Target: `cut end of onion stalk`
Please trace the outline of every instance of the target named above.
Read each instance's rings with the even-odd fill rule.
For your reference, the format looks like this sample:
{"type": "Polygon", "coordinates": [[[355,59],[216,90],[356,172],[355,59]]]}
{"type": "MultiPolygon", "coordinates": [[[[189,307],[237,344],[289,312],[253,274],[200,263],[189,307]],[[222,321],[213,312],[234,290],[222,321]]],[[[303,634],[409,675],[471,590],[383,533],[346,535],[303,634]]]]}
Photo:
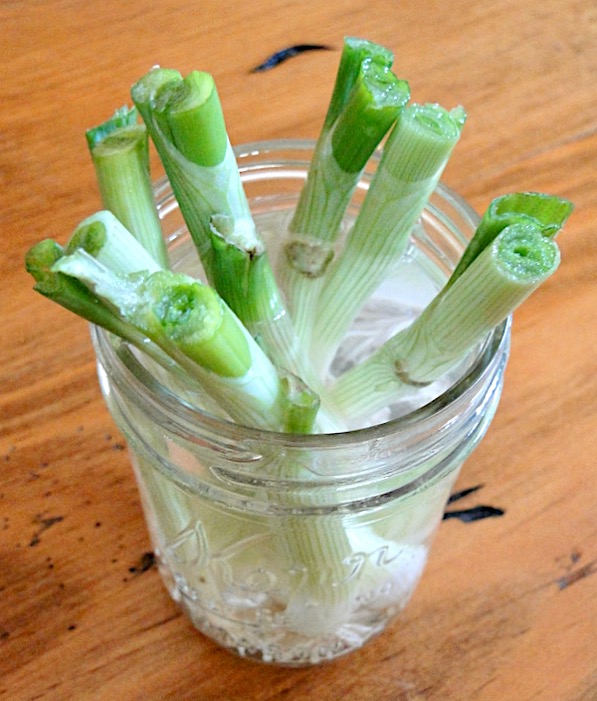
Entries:
{"type": "Polygon", "coordinates": [[[545,236],[532,225],[508,226],[496,240],[495,245],[495,259],[499,264],[504,272],[514,281],[524,285],[539,284],[558,267],[560,259],[559,250],[555,242],[545,236]]]}
{"type": "Polygon", "coordinates": [[[162,129],[182,155],[190,161],[202,166],[209,167],[215,166],[222,162],[226,154],[228,139],[222,109],[214,79],[210,74],[202,71],[193,71],[181,81],[167,83],[158,90],[153,101],[153,111],[162,129]],[[197,138],[198,129],[201,131],[201,138],[197,138]]]}
{"type": "Polygon", "coordinates": [[[185,275],[162,271],[147,277],[139,292],[139,297],[145,301],[138,312],[150,338],[158,342],[163,335],[188,357],[201,366],[222,377],[243,377],[251,367],[251,356],[246,337],[238,321],[213,289],[185,275]]]}

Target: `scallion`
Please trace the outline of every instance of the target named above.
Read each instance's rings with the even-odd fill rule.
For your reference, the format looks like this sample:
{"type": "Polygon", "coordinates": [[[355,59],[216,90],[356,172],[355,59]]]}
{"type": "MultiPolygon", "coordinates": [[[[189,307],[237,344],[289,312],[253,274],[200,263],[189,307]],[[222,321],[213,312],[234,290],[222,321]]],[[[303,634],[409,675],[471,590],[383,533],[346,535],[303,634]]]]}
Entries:
{"type": "Polygon", "coordinates": [[[352,195],[368,160],[395,121],[410,96],[409,86],[406,82],[397,78],[391,70],[393,55],[378,44],[350,38],[346,38],[328,111],[313,156],[307,178],[289,226],[288,239],[285,244],[285,255],[279,272],[281,283],[290,302],[290,308],[298,335],[304,346],[308,347],[313,325],[313,308],[316,303],[327,269],[334,255],[333,243],[339,235],[341,223],[352,195]]]}
{"type": "Polygon", "coordinates": [[[452,151],[459,139],[465,119],[464,111],[459,107],[449,112],[440,106],[433,104],[423,105],[413,104],[404,108],[383,150],[382,158],[353,227],[348,234],[343,250],[329,271],[313,314],[315,322],[311,339],[311,358],[322,374],[326,371],[343,337],[366,300],[383,280],[407,247],[409,236],[437,183],[452,151]]]}
{"type": "Polygon", "coordinates": [[[85,132],[95,172],[103,206],[114,214],[122,223],[142,244],[161,267],[169,267],[168,255],[154,199],[149,167],[148,138],[145,126],[137,122],[137,109],[120,108],[109,120],[85,132]]]}
{"type": "Polygon", "coordinates": [[[538,287],[555,271],[559,263],[559,250],[554,241],[543,236],[540,229],[531,223],[521,223],[508,226],[480,253],[454,284],[444,289],[412,324],[392,337],[364,362],[341,376],[330,391],[330,401],[344,414],[357,422],[399,398],[404,393],[439,379],[456,365],[538,287]]]}

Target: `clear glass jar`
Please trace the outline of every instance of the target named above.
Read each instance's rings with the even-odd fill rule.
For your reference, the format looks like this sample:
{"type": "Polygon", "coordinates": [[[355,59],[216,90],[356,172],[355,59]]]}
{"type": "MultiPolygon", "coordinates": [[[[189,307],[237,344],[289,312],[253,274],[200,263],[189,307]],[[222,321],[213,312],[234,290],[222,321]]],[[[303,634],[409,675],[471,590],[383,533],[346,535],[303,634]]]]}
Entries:
{"type": "MultiPolygon", "coordinates": [[[[500,398],[509,348],[510,326],[508,321],[494,331],[459,370],[459,374],[414,399],[413,405],[395,408],[377,425],[337,434],[304,436],[280,434],[236,425],[213,413],[213,407],[196,397],[178,397],[144,359],[102,329],[92,328],[102,391],[113,418],[127,440],[156,557],[167,589],[198,630],[237,654],[263,662],[291,666],[312,665],[350,652],[384,629],[409,600],[424,568],[432,536],[441,520],[448,495],[462,464],[485,434],[500,398]]],[[[405,323],[431,298],[456,262],[479,219],[459,196],[439,185],[412,236],[410,247],[395,274],[373,297],[368,312],[355,322],[357,341],[349,334],[342,353],[363,352],[362,339],[369,332],[375,346],[378,330],[405,323]]],[[[265,231],[284,225],[297,201],[313,149],[313,142],[281,141],[250,144],[235,149],[252,210],[265,231]]],[[[175,267],[199,271],[195,253],[167,183],[155,187],[161,215],[175,267]]],[[[374,158],[355,194],[348,216],[357,212],[376,164],[374,158]]]]}

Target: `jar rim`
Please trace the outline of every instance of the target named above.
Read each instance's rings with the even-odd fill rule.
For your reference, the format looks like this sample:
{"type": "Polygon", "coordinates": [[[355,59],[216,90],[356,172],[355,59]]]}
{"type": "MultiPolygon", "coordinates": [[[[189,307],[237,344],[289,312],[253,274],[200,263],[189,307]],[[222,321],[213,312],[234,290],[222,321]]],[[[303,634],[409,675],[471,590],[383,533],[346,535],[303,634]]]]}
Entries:
{"type": "MultiPolygon", "coordinates": [[[[117,339],[104,329],[91,325],[91,336],[97,355],[110,378],[121,390],[125,389],[145,411],[162,413],[167,419],[169,430],[187,438],[193,426],[214,432],[223,439],[252,442],[264,442],[305,449],[331,449],[338,446],[345,449],[351,445],[393,436],[438,415],[442,410],[469,396],[474,396],[477,388],[497,369],[509,344],[509,334],[512,320],[511,316],[489,333],[479,352],[465,373],[441,394],[425,404],[403,415],[379,424],[336,433],[316,434],[292,434],[245,426],[190,405],[174,394],[149,373],[124,341],[117,339]]],[[[278,139],[243,143],[232,148],[237,159],[272,154],[283,151],[308,151],[313,149],[316,141],[308,139],[278,139]]],[[[449,187],[439,182],[434,193],[474,224],[479,221],[479,216],[461,196],[449,187]]],[[[170,186],[165,175],[154,182],[154,192],[158,200],[170,186]]],[[[372,161],[379,161],[380,153],[379,149],[372,157],[372,161]]]]}

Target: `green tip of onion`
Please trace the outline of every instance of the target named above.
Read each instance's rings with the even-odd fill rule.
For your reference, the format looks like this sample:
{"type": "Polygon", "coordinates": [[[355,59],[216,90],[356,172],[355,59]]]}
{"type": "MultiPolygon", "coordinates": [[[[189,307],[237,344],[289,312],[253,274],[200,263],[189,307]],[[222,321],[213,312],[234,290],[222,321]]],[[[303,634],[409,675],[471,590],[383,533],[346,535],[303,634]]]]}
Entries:
{"type": "Polygon", "coordinates": [[[567,199],[547,194],[534,192],[514,192],[494,199],[490,205],[484,218],[483,224],[491,224],[504,226],[515,221],[530,221],[541,228],[543,235],[551,237],[556,235],[560,230],[572,212],[574,207],[567,199]]]}
{"type": "Polygon", "coordinates": [[[399,79],[394,75],[389,67],[380,64],[371,59],[367,59],[362,64],[358,76],[333,129],[332,144],[334,155],[340,167],[346,172],[355,173],[361,171],[374,150],[397,117],[399,113],[410,97],[410,90],[407,82],[399,79]]]}
{"type": "Polygon", "coordinates": [[[412,116],[413,125],[419,126],[426,138],[432,139],[437,137],[442,138],[455,139],[459,136],[465,121],[465,115],[462,108],[449,111],[437,104],[415,104],[410,107],[410,116],[412,116]]]}
{"type": "Polygon", "coordinates": [[[359,79],[356,85],[362,85],[373,98],[373,105],[378,108],[390,106],[396,104],[401,106],[408,101],[410,94],[410,90],[407,82],[403,80],[398,79],[392,71],[390,67],[379,63],[372,59],[368,59],[362,63],[359,79]]]}
{"type": "Polygon", "coordinates": [[[141,294],[146,303],[145,324],[151,337],[158,343],[163,335],[189,358],[218,375],[225,377],[242,377],[251,367],[251,355],[246,336],[241,326],[213,289],[183,274],[161,271],[151,275],[145,280],[141,294]]]}
{"type": "Polygon", "coordinates": [[[96,257],[105,245],[107,237],[107,232],[105,224],[100,219],[79,225],[71,237],[64,252],[68,255],[78,249],[82,249],[88,252],[91,256],[96,257]]]}
{"type": "Polygon", "coordinates": [[[153,105],[156,116],[165,133],[167,133],[173,144],[187,160],[202,166],[211,167],[222,162],[226,154],[228,139],[221,105],[213,77],[208,73],[200,71],[193,71],[181,81],[173,83],[166,83],[156,94],[153,105]]]}
{"type": "Polygon", "coordinates": [[[52,267],[64,254],[64,249],[57,242],[52,239],[46,239],[37,243],[27,251],[25,258],[25,265],[26,269],[34,278],[36,282],[35,289],[43,294],[45,294],[57,285],[56,275],[50,271],[52,267]]]}
{"type": "Polygon", "coordinates": [[[105,141],[107,137],[115,131],[125,129],[134,128],[137,124],[138,113],[135,107],[130,108],[125,105],[115,111],[113,115],[110,119],[95,127],[88,129],[85,133],[86,138],[89,149],[92,150],[99,144],[105,141]]]}
{"type": "Polygon", "coordinates": [[[505,228],[493,243],[495,250],[495,260],[500,265],[503,272],[515,281],[525,284],[531,284],[536,281],[541,281],[549,274],[555,271],[559,263],[560,256],[558,247],[553,240],[544,236],[536,226],[529,224],[516,224],[505,228]]]}
{"type": "Polygon", "coordinates": [[[65,253],[70,255],[80,250],[84,251],[114,272],[120,274],[126,274],[143,270],[153,272],[162,269],[160,265],[148,251],[110,210],[100,210],[83,220],[75,229],[65,249],[65,253]]]}
{"type": "Polygon", "coordinates": [[[370,57],[381,64],[391,67],[394,60],[393,52],[386,47],[366,39],[352,36],[348,36],[344,38],[344,53],[348,54],[360,62],[370,57]]]}
{"type": "Polygon", "coordinates": [[[451,276],[446,287],[453,285],[484,249],[490,245],[503,230],[515,224],[524,224],[531,225],[544,236],[550,238],[554,237],[560,230],[573,210],[573,204],[566,199],[542,193],[528,192],[514,192],[494,199],[485,212],[473,236],[451,276]]]}
{"type": "Polygon", "coordinates": [[[154,66],[135,83],[133,85],[131,89],[131,95],[135,105],[144,118],[144,107],[150,105],[159,89],[163,88],[167,84],[175,84],[182,80],[182,76],[178,70],[163,68],[159,66],[154,66]]]}
{"type": "Polygon", "coordinates": [[[379,65],[391,68],[393,61],[393,54],[389,49],[370,41],[353,37],[345,37],[344,43],[333,91],[324,124],[324,129],[330,128],[343,110],[352,89],[357,80],[364,61],[373,60],[379,65]]]}
{"type": "Polygon", "coordinates": [[[148,131],[145,124],[137,123],[137,109],[133,108],[122,115],[118,113],[101,125],[87,132],[88,143],[103,207],[113,212],[162,267],[169,267],[169,260],[153,195],[150,172],[148,131]]]}
{"type": "Polygon", "coordinates": [[[221,322],[222,311],[220,303],[210,288],[185,275],[161,271],[150,276],[145,283],[143,293],[151,299],[151,307],[162,328],[172,340],[177,340],[189,335],[189,328],[193,328],[192,335],[195,340],[203,341],[211,337],[221,322]]]}
{"type": "Polygon", "coordinates": [[[140,124],[136,124],[129,126],[125,126],[108,133],[100,140],[95,141],[90,148],[95,158],[109,157],[116,154],[121,154],[124,152],[138,148],[140,144],[144,147],[146,135],[146,129],[144,125],[140,124]]]}
{"type": "Polygon", "coordinates": [[[462,108],[450,111],[437,104],[412,104],[407,106],[400,112],[397,123],[390,136],[384,150],[385,169],[389,172],[399,172],[401,180],[413,182],[422,181],[432,177],[444,166],[460,136],[465,120],[465,114],[462,108]]]}
{"type": "Polygon", "coordinates": [[[111,306],[105,304],[98,298],[80,281],[55,269],[65,257],[63,248],[52,239],[45,239],[34,246],[26,253],[25,262],[27,271],[32,275],[36,282],[34,289],[41,294],[58,304],[90,322],[103,327],[115,334],[131,340],[136,344],[139,340],[139,335],[134,328],[119,316],[111,306]]]}
{"type": "Polygon", "coordinates": [[[291,433],[298,433],[307,434],[312,432],[320,405],[320,397],[299,378],[295,375],[290,373],[282,373],[281,378],[281,391],[283,395],[284,419],[284,431],[291,433]]]}

